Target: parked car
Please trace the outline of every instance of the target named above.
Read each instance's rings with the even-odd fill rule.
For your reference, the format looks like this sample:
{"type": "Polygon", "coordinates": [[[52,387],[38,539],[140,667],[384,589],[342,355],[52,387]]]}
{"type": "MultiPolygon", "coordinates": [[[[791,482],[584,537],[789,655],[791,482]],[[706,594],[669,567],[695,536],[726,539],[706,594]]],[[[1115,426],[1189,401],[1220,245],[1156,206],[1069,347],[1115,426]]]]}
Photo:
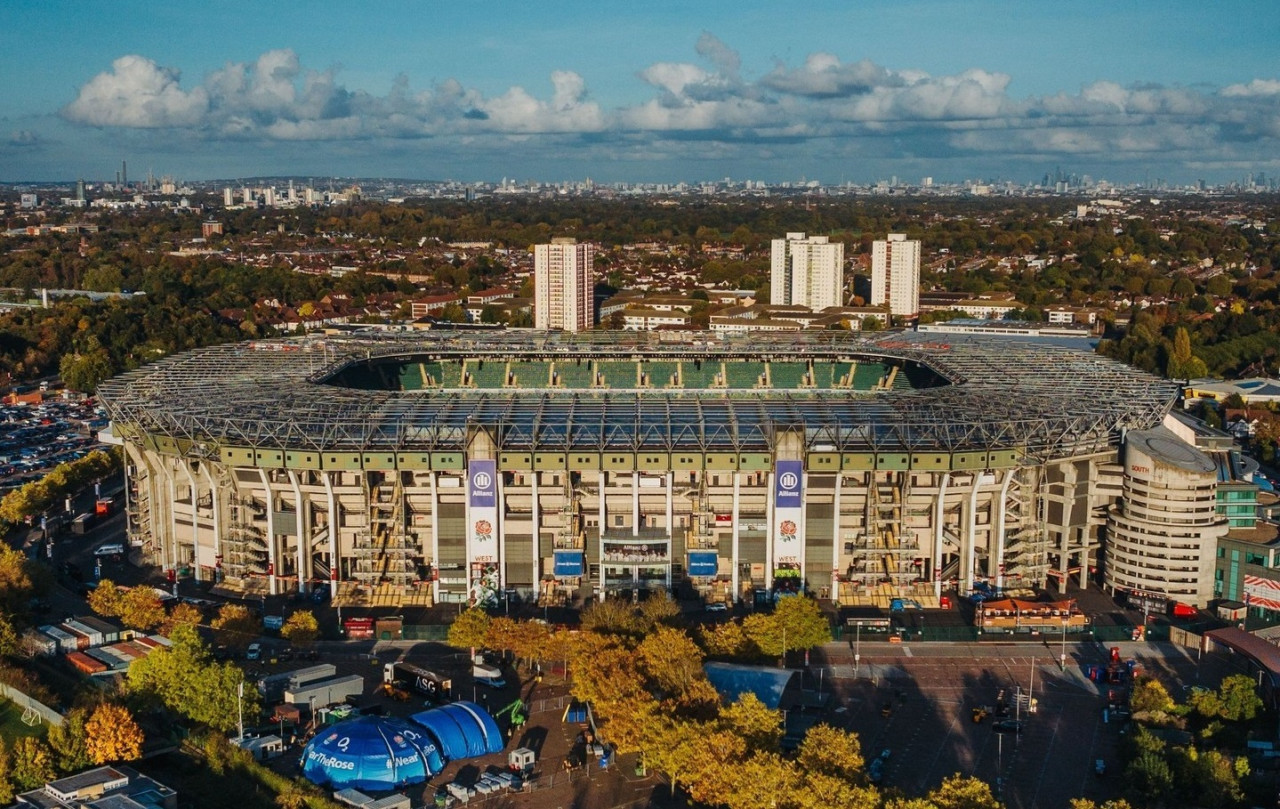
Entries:
{"type": "Polygon", "coordinates": [[[262,655],[262,647],[260,643],[255,642],[250,644],[246,652],[245,659],[249,661],[257,661],[261,659],[262,655]]]}

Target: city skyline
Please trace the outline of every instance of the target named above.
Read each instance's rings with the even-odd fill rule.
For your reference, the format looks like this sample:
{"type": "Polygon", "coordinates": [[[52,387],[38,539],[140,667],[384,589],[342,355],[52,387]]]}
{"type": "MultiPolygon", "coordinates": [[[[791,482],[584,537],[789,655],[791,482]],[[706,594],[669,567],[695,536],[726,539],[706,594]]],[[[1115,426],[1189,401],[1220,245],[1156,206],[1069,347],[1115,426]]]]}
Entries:
{"type": "Polygon", "coordinates": [[[1098,2],[1075,3],[1068,17],[1059,4],[1034,2],[1013,7],[984,0],[970,3],[818,3],[783,10],[761,2],[649,5],[643,12],[565,1],[550,15],[522,5],[495,7],[280,3],[266,22],[247,2],[206,7],[13,2],[0,9],[10,42],[0,60],[9,81],[0,93],[0,181],[110,179],[120,162],[187,179],[260,175],[388,176],[464,180],[590,177],[600,182],[693,181],[730,176],[775,182],[811,178],[828,184],[902,178],[1033,180],[1060,167],[1114,181],[1223,182],[1254,172],[1280,172],[1280,79],[1270,47],[1280,29],[1280,9],[1262,2],[1164,4],[1159,13],[1098,2]]]}

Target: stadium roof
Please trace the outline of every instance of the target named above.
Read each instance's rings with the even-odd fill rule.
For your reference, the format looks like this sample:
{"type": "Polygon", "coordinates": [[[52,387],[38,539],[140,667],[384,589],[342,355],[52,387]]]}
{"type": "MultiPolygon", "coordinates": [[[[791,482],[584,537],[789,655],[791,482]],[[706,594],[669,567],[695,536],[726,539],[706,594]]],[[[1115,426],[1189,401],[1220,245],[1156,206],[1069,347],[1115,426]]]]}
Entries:
{"type": "Polygon", "coordinates": [[[500,331],[483,332],[378,333],[241,342],[184,352],[107,381],[99,389],[100,398],[117,426],[192,442],[308,451],[463,450],[471,428],[491,428],[503,449],[534,450],[759,452],[771,450],[779,432],[801,431],[808,449],[847,452],[937,452],[1006,448],[1038,456],[1114,445],[1122,429],[1146,429],[1159,424],[1177,395],[1175,384],[1096,355],[1059,347],[949,335],[887,333],[868,340],[844,331],[726,337],[604,332],[581,334],[500,331]],[[569,358],[679,360],[855,360],[927,367],[949,384],[914,390],[855,391],[834,389],[591,389],[431,388],[415,391],[363,390],[326,383],[342,371],[372,360],[485,358],[543,361],[569,358]]]}

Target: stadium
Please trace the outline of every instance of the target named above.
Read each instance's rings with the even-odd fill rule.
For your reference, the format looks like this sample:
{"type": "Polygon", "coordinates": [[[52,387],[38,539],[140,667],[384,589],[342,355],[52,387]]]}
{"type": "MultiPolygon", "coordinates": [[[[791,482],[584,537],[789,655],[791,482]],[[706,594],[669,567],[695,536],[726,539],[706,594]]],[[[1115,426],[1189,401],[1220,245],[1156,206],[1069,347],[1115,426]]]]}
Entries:
{"type": "Polygon", "coordinates": [[[440,602],[493,603],[512,596],[552,603],[663,587],[719,602],[803,590],[850,605],[906,596],[934,604],[944,588],[986,581],[1005,587],[1063,585],[1095,564],[1108,513],[1122,493],[1121,447],[1126,431],[1158,428],[1178,393],[1173,384],[1095,355],[1049,345],[897,333],[867,339],[844,331],[719,339],[698,333],[429,332],[324,335],[223,345],[177,355],[108,381],[98,392],[113,422],[105,437],[126,447],[130,540],[156,565],[250,594],[307,590],[343,603],[421,605],[440,602]]]}

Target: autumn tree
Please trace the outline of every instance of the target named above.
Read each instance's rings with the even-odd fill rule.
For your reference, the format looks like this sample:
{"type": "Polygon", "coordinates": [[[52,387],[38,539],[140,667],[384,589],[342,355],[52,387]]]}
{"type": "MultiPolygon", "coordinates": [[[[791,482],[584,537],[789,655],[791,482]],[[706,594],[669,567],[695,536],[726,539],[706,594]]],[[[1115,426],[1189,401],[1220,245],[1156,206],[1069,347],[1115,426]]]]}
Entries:
{"type": "Polygon", "coordinates": [[[260,633],[259,625],[247,607],[241,604],[226,603],[222,606],[211,624],[216,641],[232,648],[245,649],[260,633]]]}
{"type": "Polygon", "coordinates": [[[1229,721],[1248,721],[1253,719],[1263,707],[1263,701],[1257,696],[1254,680],[1246,675],[1236,674],[1224,678],[1219,689],[1222,703],[1221,717],[1229,721]]]}
{"type": "Polygon", "coordinates": [[[144,586],[137,586],[131,588],[124,593],[119,603],[119,617],[126,626],[135,629],[147,631],[159,626],[167,617],[162,603],[154,589],[144,586]]]}
{"type": "Polygon", "coordinates": [[[47,735],[47,740],[52,750],[57,768],[63,774],[75,773],[87,768],[93,763],[88,753],[86,723],[90,714],[86,708],[75,708],[68,712],[61,725],[50,724],[47,735]]]}
{"type": "Polygon", "coordinates": [[[37,587],[33,568],[34,564],[21,552],[14,549],[5,543],[0,543],[0,607],[11,613],[16,613],[23,609],[27,601],[36,593],[37,587]]]}
{"type": "Polygon", "coordinates": [[[98,615],[105,617],[120,617],[122,610],[122,603],[125,592],[110,579],[102,579],[94,589],[90,591],[87,601],[90,609],[98,615]]]}
{"type": "Polygon", "coordinates": [[[201,624],[204,617],[198,608],[185,602],[178,602],[168,613],[158,630],[159,634],[165,637],[170,637],[176,628],[182,626],[195,627],[201,624]]]}
{"type": "Polygon", "coordinates": [[[506,616],[498,616],[491,619],[485,632],[484,640],[481,645],[485,648],[507,652],[514,652],[515,648],[520,645],[521,628],[519,622],[506,616]]]}
{"type": "Polygon", "coordinates": [[[281,629],[281,636],[297,646],[306,647],[314,643],[320,635],[319,623],[313,612],[306,610],[299,610],[291,614],[281,629]]]}
{"type": "Polygon", "coordinates": [[[20,651],[21,643],[17,631],[9,615],[0,611],[0,657],[8,657],[16,655],[20,651]]]}
{"type": "MultiPolygon", "coordinates": [[[[133,697],[152,700],[196,722],[224,732],[236,727],[239,715],[238,691],[245,674],[232,663],[216,663],[211,657],[193,628],[177,627],[171,639],[171,644],[131,663],[126,676],[126,689],[133,697]]],[[[257,711],[257,689],[244,689],[243,710],[248,717],[257,711]]]]}
{"type": "Polygon", "coordinates": [[[87,750],[90,758],[97,764],[134,761],[140,758],[144,739],[143,733],[131,714],[125,707],[112,703],[103,703],[98,706],[85,724],[87,736],[87,750]]]}
{"type": "Polygon", "coordinates": [[[12,764],[10,757],[10,752],[4,738],[0,737],[0,805],[7,806],[13,803],[15,799],[15,791],[11,780],[12,764]]]}
{"type": "Polygon", "coordinates": [[[744,659],[759,656],[759,650],[755,648],[747,634],[742,623],[732,620],[709,627],[703,627],[701,634],[702,645],[708,657],[730,659],[744,659]]]}
{"type": "Polygon", "coordinates": [[[990,785],[974,777],[967,777],[956,774],[945,779],[942,784],[928,795],[928,801],[939,809],[1003,809],[1002,804],[992,793],[990,785]]]}
{"type": "Polygon", "coordinates": [[[492,619],[484,610],[478,607],[472,607],[462,612],[450,625],[447,636],[447,643],[456,648],[469,649],[474,656],[475,649],[484,647],[489,626],[492,619]]]}
{"type": "Polygon", "coordinates": [[[857,734],[819,723],[808,731],[797,752],[797,761],[801,768],[810,775],[821,774],[849,780],[856,779],[863,769],[865,764],[857,734]]]}
{"type": "Polygon", "coordinates": [[[1173,709],[1175,703],[1163,685],[1153,678],[1141,678],[1135,686],[1130,699],[1130,708],[1135,713],[1147,712],[1152,713],[1166,713],[1173,709]]]}
{"type": "Polygon", "coordinates": [[[776,752],[779,748],[783,733],[781,712],[768,708],[754,693],[748,692],[741,695],[738,700],[723,710],[718,720],[721,727],[741,737],[752,750],[767,752],[776,752]]]}
{"type": "Polygon", "coordinates": [[[580,622],[582,629],[597,633],[634,636],[641,634],[641,623],[636,613],[635,607],[628,601],[612,598],[602,601],[591,602],[582,612],[580,622]]]}
{"type": "Polygon", "coordinates": [[[641,602],[639,609],[639,629],[641,633],[647,634],[662,626],[672,626],[679,625],[682,621],[682,613],[680,607],[669,594],[663,592],[652,595],[641,602]]]}
{"type": "Polygon", "coordinates": [[[56,777],[51,753],[46,743],[36,737],[24,736],[15,740],[10,755],[11,768],[10,778],[14,786],[20,791],[32,790],[42,787],[56,777]]]}
{"type": "Polygon", "coordinates": [[[658,695],[680,696],[691,690],[695,681],[705,680],[702,651],[684,631],[663,626],[645,637],[636,649],[640,670],[646,675],[651,691],[658,695]]]}

